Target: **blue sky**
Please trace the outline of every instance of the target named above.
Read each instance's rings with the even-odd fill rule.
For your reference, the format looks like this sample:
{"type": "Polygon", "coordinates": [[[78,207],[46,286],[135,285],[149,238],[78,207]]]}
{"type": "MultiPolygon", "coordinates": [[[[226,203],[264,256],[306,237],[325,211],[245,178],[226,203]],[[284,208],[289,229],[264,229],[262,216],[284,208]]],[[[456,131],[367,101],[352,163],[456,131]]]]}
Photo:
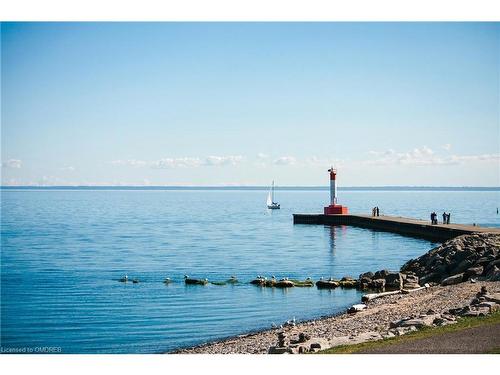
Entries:
{"type": "Polygon", "coordinates": [[[282,185],[319,185],[328,183],[327,169],[333,162],[339,170],[340,185],[382,185],[499,186],[500,145],[499,104],[500,25],[496,23],[3,23],[1,31],[2,185],[267,185],[272,178],[282,185]]]}

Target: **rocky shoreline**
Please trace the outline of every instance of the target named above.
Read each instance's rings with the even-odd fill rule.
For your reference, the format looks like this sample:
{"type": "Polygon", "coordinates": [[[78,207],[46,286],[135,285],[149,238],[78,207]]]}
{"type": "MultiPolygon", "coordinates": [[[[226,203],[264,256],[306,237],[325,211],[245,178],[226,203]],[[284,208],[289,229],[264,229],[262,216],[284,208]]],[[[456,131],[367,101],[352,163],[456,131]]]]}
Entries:
{"type": "Polygon", "coordinates": [[[176,354],[201,353],[210,354],[255,354],[278,353],[300,353],[319,350],[332,347],[402,335],[425,326],[434,326],[452,324],[462,316],[476,316],[488,314],[500,308],[500,280],[497,266],[500,255],[500,235],[490,234],[474,234],[454,238],[437,247],[415,260],[411,260],[403,266],[401,272],[378,271],[374,273],[368,272],[359,276],[358,282],[362,289],[376,287],[380,293],[372,293],[370,298],[364,298],[365,303],[352,306],[351,311],[339,315],[298,323],[289,323],[282,327],[230,338],[172,352],[176,354]],[[420,286],[419,279],[426,281],[425,286],[420,286]],[[394,291],[384,293],[386,286],[394,291]],[[455,281],[449,282],[450,276],[455,281]]]}

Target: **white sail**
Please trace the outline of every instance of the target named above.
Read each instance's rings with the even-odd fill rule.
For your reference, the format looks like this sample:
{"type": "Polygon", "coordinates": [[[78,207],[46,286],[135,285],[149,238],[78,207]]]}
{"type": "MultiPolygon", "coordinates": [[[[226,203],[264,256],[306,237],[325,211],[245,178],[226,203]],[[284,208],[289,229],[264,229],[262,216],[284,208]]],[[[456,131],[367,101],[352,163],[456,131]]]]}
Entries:
{"type": "Polygon", "coordinates": [[[267,201],[267,207],[270,209],[279,209],[281,205],[275,202],[274,201],[274,182],[273,180],[270,191],[268,194],[267,201]]]}

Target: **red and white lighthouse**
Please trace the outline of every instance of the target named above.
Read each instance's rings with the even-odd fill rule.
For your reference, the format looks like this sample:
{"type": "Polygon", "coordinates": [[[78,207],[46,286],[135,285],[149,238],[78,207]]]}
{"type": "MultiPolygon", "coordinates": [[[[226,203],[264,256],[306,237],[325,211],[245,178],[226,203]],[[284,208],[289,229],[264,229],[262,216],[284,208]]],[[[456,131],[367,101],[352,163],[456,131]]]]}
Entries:
{"type": "Polygon", "coordinates": [[[338,205],[337,202],[337,191],[336,180],[337,170],[332,167],[327,171],[330,173],[330,205],[324,208],[324,215],[337,214],[348,214],[348,209],[346,206],[338,205]]]}

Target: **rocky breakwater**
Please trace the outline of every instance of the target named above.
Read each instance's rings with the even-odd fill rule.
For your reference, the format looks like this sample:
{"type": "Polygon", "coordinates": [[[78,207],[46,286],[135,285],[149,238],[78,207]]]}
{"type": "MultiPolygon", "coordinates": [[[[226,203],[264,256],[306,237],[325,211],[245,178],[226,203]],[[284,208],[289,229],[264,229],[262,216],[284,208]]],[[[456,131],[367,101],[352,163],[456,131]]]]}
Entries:
{"type": "Polygon", "coordinates": [[[451,285],[470,280],[473,282],[478,280],[487,281],[500,281],[500,234],[484,233],[476,233],[469,235],[464,235],[454,238],[431,250],[419,258],[408,261],[400,270],[404,273],[411,273],[419,277],[421,283],[439,283],[442,285],[451,285]]]}

